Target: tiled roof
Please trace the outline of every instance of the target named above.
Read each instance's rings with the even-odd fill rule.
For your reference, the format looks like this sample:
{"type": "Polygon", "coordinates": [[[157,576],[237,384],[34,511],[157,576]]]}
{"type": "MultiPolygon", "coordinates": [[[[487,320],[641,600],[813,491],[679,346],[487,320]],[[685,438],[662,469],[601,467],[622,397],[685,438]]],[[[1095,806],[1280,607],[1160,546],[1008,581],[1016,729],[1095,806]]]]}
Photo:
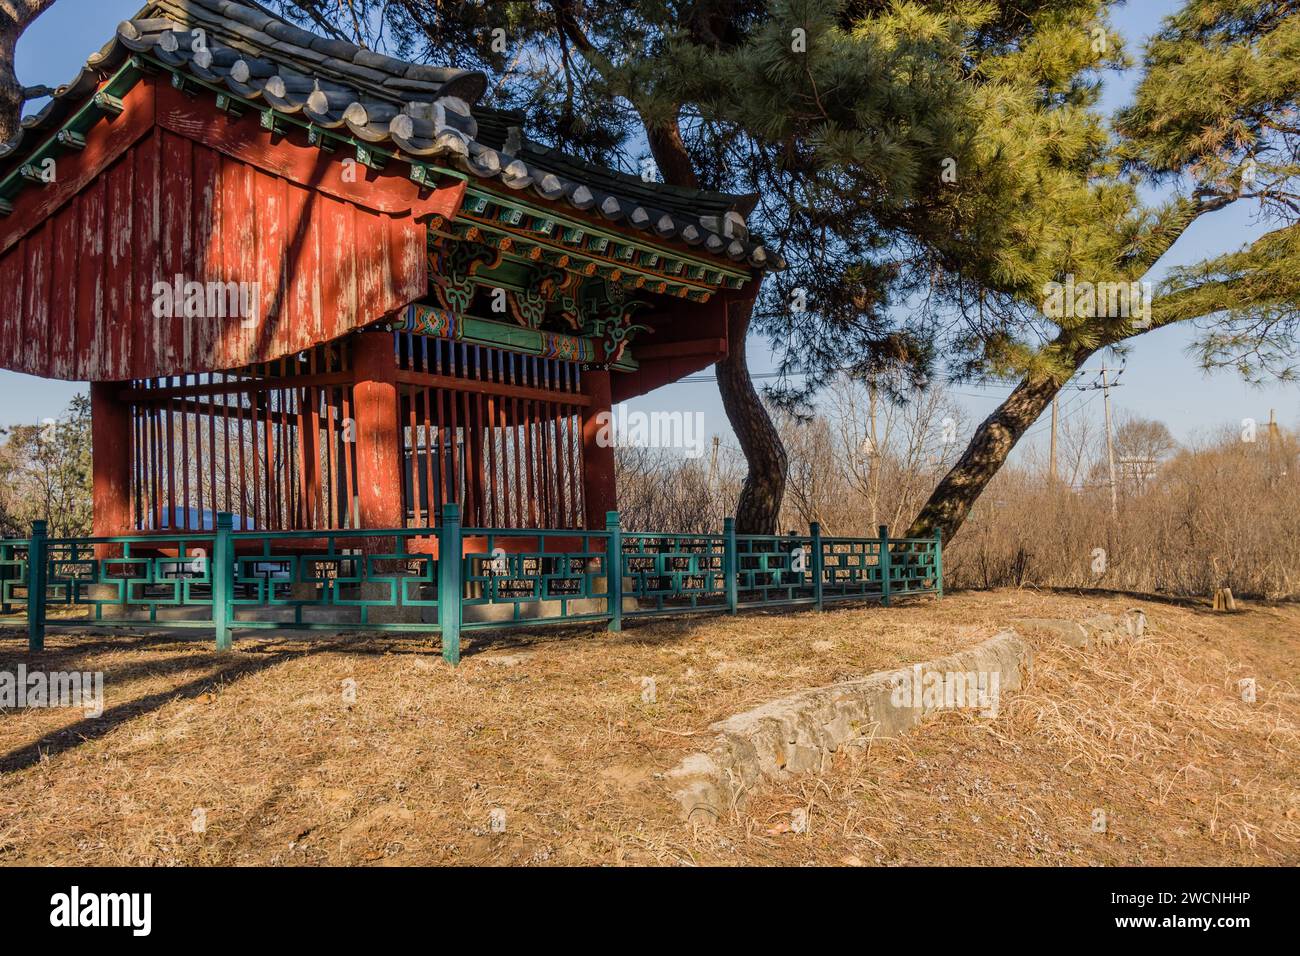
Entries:
{"type": "Polygon", "coordinates": [[[780,255],[750,239],[744,215],[753,200],[653,183],[588,164],[530,142],[514,133],[501,137],[503,114],[475,106],[487,87],[483,73],[411,63],[306,31],[252,6],[232,0],[154,0],[134,19],[121,22],[113,39],[89,60],[76,79],[58,89],[43,110],[23,120],[19,134],[0,146],[0,169],[8,169],[91,96],[100,80],[133,53],[146,54],[173,68],[286,114],[300,114],[318,127],[343,131],[409,159],[452,166],[480,179],[596,214],[666,240],[676,240],[759,268],[783,268],[780,255]],[[480,119],[487,113],[486,131],[480,132],[480,119]]]}

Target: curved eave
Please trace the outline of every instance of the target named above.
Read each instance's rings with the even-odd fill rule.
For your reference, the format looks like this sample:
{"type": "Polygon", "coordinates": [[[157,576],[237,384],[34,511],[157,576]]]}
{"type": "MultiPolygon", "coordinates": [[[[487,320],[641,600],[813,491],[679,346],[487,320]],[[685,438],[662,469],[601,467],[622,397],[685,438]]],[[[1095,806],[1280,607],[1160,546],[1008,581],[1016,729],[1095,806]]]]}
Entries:
{"type": "MultiPolygon", "coordinates": [[[[776,252],[750,239],[743,215],[735,211],[694,217],[660,207],[644,198],[654,193],[649,184],[631,196],[602,189],[611,176],[589,184],[479,142],[470,104],[481,94],[482,74],[410,64],[357,48],[351,50],[350,68],[404,79],[430,88],[423,98],[396,102],[340,80],[338,67],[328,76],[296,70],[270,57],[284,43],[315,53],[323,65],[347,51],[328,40],[270,18],[225,0],[219,5],[227,15],[244,17],[234,26],[264,34],[247,40],[269,46],[262,57],[210,39],[196,39],[193,27],[163,17],[122,21],[113,40],[89,59],[74,81],[59,88],[41,111],[23,120],[17,136],[0,146],[0,177],[8,178],[33,151],[43,146],[92,98],[107,76],[135,55],[172,72],[182,86],[192,80],[217,92],[224,92],[255,108],[351,138],[412,164],[412,178],[421,164],[450,166],[491,190],[565,206],[630,231],[640,232],[652,243],[672,242],[755,269],[782,269],[786,264],[776,252]]],[[[194,0],[194,10],[211,14],[212,0],[194,0]]]]}

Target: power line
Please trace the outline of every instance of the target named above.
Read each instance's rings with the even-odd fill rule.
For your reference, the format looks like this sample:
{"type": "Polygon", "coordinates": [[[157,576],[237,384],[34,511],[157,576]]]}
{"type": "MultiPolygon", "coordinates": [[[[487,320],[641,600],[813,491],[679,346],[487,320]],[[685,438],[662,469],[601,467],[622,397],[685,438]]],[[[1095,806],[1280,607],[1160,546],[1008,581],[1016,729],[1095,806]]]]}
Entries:
{"type": "MultiPolygon", "coordinates": [[[[756,373],[750,373],[750,379],[771,379],[785,377],[806,377],[808,373],[791,373],[785,374],[778,372],[760,372],[756,373]]],[[[687,376],[677,380],[680,383],[692,383],[717,382],[716,375],[704,374],[706,375],[697,375],[687,376]]]]}
{"type": "MultiPolygon", "coordinates": [[[[999,379],[989,379],[981,382],[961,382],[962,387],[984,388],[989,389],[1013,388],[1021,384],[1021,380],[999,379]]],[[[768,372],[751,372],[749,378],[765,380],[783,378],[806,377],[811,373],[801,372],[782,373],[777,371],[768,372]]],[[[684,377],[676,381],[680,383],[710,383],[718,381],[714,374],[698,374],[684,377]]],[[[1067,383],[1061,386],[1061,390],[1068,389],[1082,391],[1100,388],[1099,384],[1079,385],[1067,383]]],[[[951,393],[971,397],[984,398],[988,396],[956,391],[951,393]]],[[[1098,374],[1082,370],[1075,375],[1098,374]]],[[[1109,387],[1117,387],[1113,380],[1109,387]]]]}
{"type": "MultiPolygon", "coordinates": [[[[1058,426],[1081,412],[1096,399],[1098,393],[1094,391],[1092,395],[1086,398],[1081,394],[1069,400],[1071,404],[1067,404],[1066,408],[1061,410],[1058,420],[1058,426]]],[[[1037,424],[1022,436],[1022,440],[1050,429],[1050,422],[1037,424]]]]}

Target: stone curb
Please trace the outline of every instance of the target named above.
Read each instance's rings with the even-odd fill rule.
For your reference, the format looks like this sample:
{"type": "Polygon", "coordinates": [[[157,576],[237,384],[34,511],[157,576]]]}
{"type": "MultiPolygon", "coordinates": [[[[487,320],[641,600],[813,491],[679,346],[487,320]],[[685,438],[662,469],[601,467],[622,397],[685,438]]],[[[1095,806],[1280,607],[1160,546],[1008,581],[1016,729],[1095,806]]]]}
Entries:
{"type": "Polygon", "coordinates": [[[1138,609],[1130,609],[1122,616],[1104,613],[1093,616],[1081,622],[1062,619],[1026,618],[1011,619],[1011,625],[1024,631],[1055,639],[1071,647],[1085,649],[1096,643],[1108,643],[1113,640],[1126,637],[1143,637],[1147,621],[1144,612],[1138,609]]]}
{"type": "Polygon", "coordinates": [[[895,689],[930,672],[999,674],[999,692],[1019,689],[1032,666],[1032,650],[1013,630],[1006,630],[982,643],[955,654],[903,669],[877,672],[861,679],[800,691],[714,724],[717,735],[711,749],[689,755],[666,775],[687,820],[713,821],[743,801],[745,794],[763,779],[777,779],[788,773],[819,770],[828,755],[843,746],[864,745],[873,739],[900,735],[941,707],[922,702],[915,706],[894,706],[895,689]]]}
{"type": "MultiPolygon", "coordinates": [[[[980,644],[949,656],[898,670],[877,672],[861,679],[800,691],[711,725],[717,733],[711,749],[689,755],[666,775],[686,819],[694,821],[717,820],[734,805],[739,806],[748,792],[763,779],[773,780],[790,773],[820,770],[828,755],[843,746],[864,746],[874,739],[897,736],[917,725],[928,714],[944,708],[923,702],[915,707],[894,706],[895,689],[910,678],[914,685],[928,674],[999,674],[999,692],[1019,689],[1032,668],[1033,651],[1014,629],[1007,629],[980,644]]],[[[1059,619],[1019,619],[1015,623],[1078,649],[1127,637],[1143,637],[1147,621],[1143,611],[1131,608],[1123,617],[1101,613],[1082,622],[1059,619]]]]}

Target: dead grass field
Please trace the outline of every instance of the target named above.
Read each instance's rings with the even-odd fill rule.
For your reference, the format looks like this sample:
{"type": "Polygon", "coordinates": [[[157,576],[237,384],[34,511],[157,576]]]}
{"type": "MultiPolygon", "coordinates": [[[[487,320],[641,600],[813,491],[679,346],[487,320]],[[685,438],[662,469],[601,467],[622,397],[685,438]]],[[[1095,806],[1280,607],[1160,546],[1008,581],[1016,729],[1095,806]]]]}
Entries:
{"type": "MultiPolygon", "coordinates": [[[[232,654],[216,655],[205,636],[49,632],[43,669],[104,671],[106,710],[98,721],[69,710],[0,711],[0,864],[23,864],[1089,864],[1300,863],[1300,701],[1295,678],[1300,647],[1300,606],[1251,606],[1236,615],[1214,615],[1204,608],[1127,598],[994,590],[881,609],[642,622],[615,636],[589,629],[544,630],[495,638],[471,635],[459,670],[443,665],[432,642],[392,637],[311,640],[243,636],[232,654]],[[708,724],[784,693],[936,656],[990,637],[1016,616],[1083,618],[1136,606],[1147,611],[1147,637],[1084,651],[1039,642],[1036,672],[1026,689],[1004,701],[996,721],[941,714],[908,737],[837,756],[827,771],[755,792],[744,811],[711,827],[681,823],[661,774],[708,740],[708,724]],[[791,833],[791,810],[809,810],[808,832],[791,833]],[[1242,702],[1238,680],[1256,679],[1257,702],[1242,702]],[[506,832],[490,832],[492,809],[505,810],[506,832]],[[641,700],[645,676],[655,677],[657,702],[641,700]],[[1098,807],[1108,813],[1107,833],[1090,830],[1098,807]],[[206,816],[205,832],[193,832],[196,809],[206,816]]],[[[0,671],[33,664],[18,631],[0,631],[0,671]]]]}

